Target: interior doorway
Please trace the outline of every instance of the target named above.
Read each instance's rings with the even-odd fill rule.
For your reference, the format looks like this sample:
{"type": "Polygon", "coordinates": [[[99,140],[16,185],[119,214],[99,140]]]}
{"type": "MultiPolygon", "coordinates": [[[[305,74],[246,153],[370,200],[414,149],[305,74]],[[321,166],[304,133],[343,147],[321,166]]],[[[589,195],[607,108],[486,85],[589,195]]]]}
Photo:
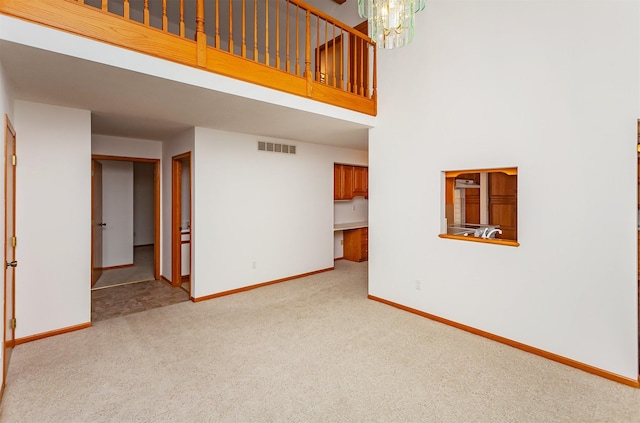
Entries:
{"type": "Polygon", "coordinates": [[[97,289],[118,285],[120,280],[124,283],[137,282],[141,280],[160,280],[160,160],[117,156],[92,155],[92,248],[92,288],[97,289]],[[108,222],[109,208],[120,208],[119,183],[123,184],[124,215],[115,217],[111,212],[112,222],[108,222]],[[114,249],[122,248],[125,244],[126,263],[122,263],[122,258],[118,257],[114,258],[114,249]],[[104,243],[110,239],[117,239],[111,242],[112,247],[106,249],[104,243]],[[139,217],[142,209],[147,210],[139,217]],[[145,277],[140,279],[141,271],[145,277]],[[106,254],[108,259],[103,262],[106,254]],[[109,197],[105,203],[105,196],[109,197]]]}
{"type": "Polygon", "coordinates": [[[191,152],[172,157],[172,279],[172,286],[176,287],[180,286],[191,295],[192,290],[191,267],[191,257],[192,251],[191,247],[192,235],[191,229],[192,225],[191,214],[191,152]]]}
{"type": "Polygon", "coordinates": [[[16,325],[15,314],[15,269],[17,265],[16,250],[17,239],[15,233],[16,169],[17,162],[16,155],[16,134],[11,123],[5,114],[5,184],[4,188],[5,200],[4,210],[5,214],[5,258],[4,293],[4,324],[3,381],[2,389],[5,383],[12,350],[15,345],[15,329],[16,325]]]}

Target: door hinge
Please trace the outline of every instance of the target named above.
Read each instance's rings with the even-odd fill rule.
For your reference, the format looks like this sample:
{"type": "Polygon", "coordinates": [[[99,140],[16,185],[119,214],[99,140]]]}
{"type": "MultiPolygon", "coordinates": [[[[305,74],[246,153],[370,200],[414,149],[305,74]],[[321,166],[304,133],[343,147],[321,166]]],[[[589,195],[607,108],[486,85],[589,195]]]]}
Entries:
{"type": "Polygon", "coordinates": [[[12,247],[16,247],[17,243],[17,239],[14,235],[11,239],[11,241],[12,247]]]}
{"type": "Polygon", "coordinates": [[[12,318],[10,322],[11,329],[16,329],[17,325],[17,321],[16,318],[12,318]]]}
{"type": "Polygon", "coordinates": [[[17,162],[17,158],[15,154],[13,155],[12,156],[12,165],[15,166],[16,166],[17,162]]]}

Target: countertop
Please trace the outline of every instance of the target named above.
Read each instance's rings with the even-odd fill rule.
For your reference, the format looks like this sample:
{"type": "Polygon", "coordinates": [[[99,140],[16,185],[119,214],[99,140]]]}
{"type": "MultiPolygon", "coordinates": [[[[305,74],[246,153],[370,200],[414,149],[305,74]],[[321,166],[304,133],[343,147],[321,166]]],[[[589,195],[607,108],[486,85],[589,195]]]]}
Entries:
{"type": "Polygon", "coordinates": [[[334,224],[334,231],[340,231],[354,229],[364,228],[368,227],[368,222],[348,222],[350,223],[346,223],[334,224]]]}

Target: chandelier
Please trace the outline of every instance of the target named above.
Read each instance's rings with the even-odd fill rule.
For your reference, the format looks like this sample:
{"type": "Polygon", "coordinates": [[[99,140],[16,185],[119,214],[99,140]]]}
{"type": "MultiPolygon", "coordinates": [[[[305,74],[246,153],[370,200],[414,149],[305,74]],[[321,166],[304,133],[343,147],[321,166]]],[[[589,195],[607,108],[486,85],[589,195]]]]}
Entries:
{"type": "Polygon", "coordinates": [[[414,35],[414,21],[415,13],[424,9],[426,4],[426,0],[358,0],[358,11],[360,16],[368,19],[369,29],[369,36],[375,41],[379,48],[384,48],[391,49],[397,47],[401,47],[411,42],[414,35]]]}

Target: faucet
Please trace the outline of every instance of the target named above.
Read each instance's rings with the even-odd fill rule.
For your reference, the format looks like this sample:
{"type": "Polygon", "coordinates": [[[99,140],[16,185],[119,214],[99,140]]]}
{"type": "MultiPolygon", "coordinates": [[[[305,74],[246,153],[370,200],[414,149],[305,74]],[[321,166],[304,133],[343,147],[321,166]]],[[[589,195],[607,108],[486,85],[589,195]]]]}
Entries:
{"type": "Polygon", "coordinates": [[[483,231],[482,237],[486,239],[491,238],[495,238],[495,233],[502,234],[502,230],[498,228],[494,228],[490,230],[488,229],[490,228],[485,228],[484,233],[483,231]]]}

